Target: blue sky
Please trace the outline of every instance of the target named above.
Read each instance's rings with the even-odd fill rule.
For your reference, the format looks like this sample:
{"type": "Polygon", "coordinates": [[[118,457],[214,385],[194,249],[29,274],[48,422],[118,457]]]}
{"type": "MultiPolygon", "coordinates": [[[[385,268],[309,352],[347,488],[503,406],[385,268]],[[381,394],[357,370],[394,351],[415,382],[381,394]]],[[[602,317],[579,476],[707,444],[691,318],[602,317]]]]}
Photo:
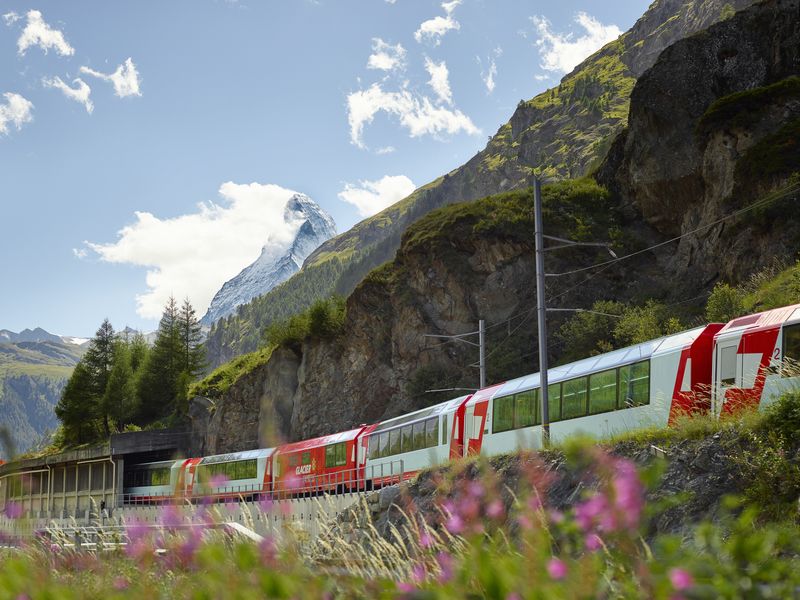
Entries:
{"type": "Polygon", "coordinates": [[[263,244],[288,236],[278,213],[290,190],[306,193],[335,218],[339,232],[469,159],[510,116],[516,104],[557,83],[563,74],[605,41],[628,29],[649,5],[645,0],[622,0],[618,2],[479,0],[440,2],[424,0],[293,0],[262,2],[238,0],[27,2],[4,0],[0,5],[0,109],[0,326],[14,331],[36,326],[64,335],[91,336],[105,316],[117,327],[155,328],[164,296],[191,297],[201,315],[218,287],[257,257],[263,244]]]}

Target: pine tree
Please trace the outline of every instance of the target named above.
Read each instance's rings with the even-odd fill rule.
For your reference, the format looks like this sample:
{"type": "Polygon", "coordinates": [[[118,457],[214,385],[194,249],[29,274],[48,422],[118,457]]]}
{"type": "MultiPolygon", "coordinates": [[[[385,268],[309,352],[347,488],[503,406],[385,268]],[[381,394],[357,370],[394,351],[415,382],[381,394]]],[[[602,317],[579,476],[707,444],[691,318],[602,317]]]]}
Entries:
{"type": "Polygon", "coordinates": [[[139,381],[137,393],[140,407],[138,418],[139,424],[146,424],[169,415],[174,410],[178,379],[182,371],[182,348],[179,322],[180,312],[174,297],[170,297],[161,318],[154,346],[147,355],[139,381]]]}
{"type": "Polygon", "coordinates": [[[182,358],[181,373],[176,383],[176,413],[185,416],[188,412],[188,390],[192,381],[203,372],[206,366],[205,348],[202,344],[202,331],[194,310],[188,298],[185,298],[179,314],[178,327],[180,333],[182,358]]]}
{"type": "Polygon", "coordinates": [[[135,413],[137,403],[134,382],[134,374],[131,364],[131,352],[130,343],[122,339],[118,339],[115,343],[114,348],[113,365],[101,405],[106,415],[110,418],[118,432],[123,431],[125,425],[131,422],[135,413]]]}
{"type": "Polygon", "coordinates": [[[98,419],[97,410],[97,405],[89,400],[94,383],[91,371],[83,359],[76,366],[55,408],[56,415],[63,425],[63,431],[64,441],[68,444],[79,444],[96,440],[98,431],[97,424],[98,419]]]}
{"type": "Polygon", "coordinates": [[[110,435],[109,415],[102,404],[112,367],[115,338],[114,330],[109,320],[105,319],[90,342],[83,360],[90,374],[91,380],[86,400],[94,406],[94,412],[100,416],[106,436],[110,435]]]}

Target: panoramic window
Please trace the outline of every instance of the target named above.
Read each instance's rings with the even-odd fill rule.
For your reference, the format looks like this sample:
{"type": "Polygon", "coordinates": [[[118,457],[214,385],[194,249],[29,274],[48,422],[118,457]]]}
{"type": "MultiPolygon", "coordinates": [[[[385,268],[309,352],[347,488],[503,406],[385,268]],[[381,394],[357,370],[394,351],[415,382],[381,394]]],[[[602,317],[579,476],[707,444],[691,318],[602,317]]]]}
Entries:
{"type": "Polygon", "coordinates": [[[626,408],[650,404],[650,361],[642,361],[619,369],[619,408],[626,408]]]}
{"type": "Polygon", "coordinates": [[[493,422],[493,433],[497,433],[513,429],[514,415],[514,396],[506,396],[494,399],[493,422]]]}
{"type": "Polygon", "coordinates": [[[589,379],[589,414],[595,414],[610,411],[616,409],[617,397],[617,369],[610,370],[591,375],[589,379]]]}
{"type": "Polygon", "coordinates": [[[562,417],[565,419],[580,417],[586,415],[587,381],[586,377],[579,378],[563,382],[562,389],[562,417]]]}
{"type": "Polygon", "coordinates": [[[783,360],[782,377],[795,377],[800,376],[800,324],[783,327],[783,360]]]}

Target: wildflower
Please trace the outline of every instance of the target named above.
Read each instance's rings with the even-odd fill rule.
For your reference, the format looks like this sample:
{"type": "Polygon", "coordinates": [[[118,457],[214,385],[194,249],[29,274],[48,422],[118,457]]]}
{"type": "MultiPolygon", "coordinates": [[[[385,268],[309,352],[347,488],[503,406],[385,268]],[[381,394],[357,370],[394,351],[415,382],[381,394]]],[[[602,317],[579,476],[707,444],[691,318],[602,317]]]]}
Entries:
{"type": "Polygon", "coordinates": [[[412,573],[411,577],[414,582],[418,584],[424,581],[426,577],[426,571],[424,565],[420,563],[416,563],[412,569],[412,573]]]}
{"type": "Polygon", "coordinates": [[[694,580],[690,572],[681,568],[672,568],[669,573],[669,578],[671,583],[675,590],[679,591],[683,591],[693,586],[694,584],[694,580]]]}
{"type": "Polygon", "coordinates": [[[11,519],[16,519],[21,517],[23,513],[23,509],[21,504],[13,502],[10,502],[6,504],[4,512],[7,517],[11,519]]]}
{"type": "Polygon", "coordinates": [[[216,474],[210,478],[210,486],[213,488],[224,488],[229,480],[224,474],[216,474]]]}
{"type": "Polygon", "coordinates": [[[586,549],[592,552],[599,550],[602,546],[602,540],[597,534],[591,533],[586,536],[585,543],[586,549]]]}
{"type": "Polygon", "coordinates": [[[260,508],[262,512],[267,513],[271,512],[274,505],[274,502],[271,496],[262,496],[259,502],[260,508]]]}
{"type": "Polygon", "coordinates": [[[618,459],[615,464],[615,474],[612,484],[614,494],[615,504],[629,529],[635,529],[638,525],[643,507],[643,501],[644,491],[635,466],[630,460],[618,459]]]}
{"type": "Polygon", "coordinates": [[[471,481],[468,486],[467,489],[469,495],[474,498],[479,498],[483,496],[485,492],[484,486],[480,482],[476,481],[471,481]]]}
{"type": "Polygon", "coordinates": [[[267,535],[260,543],[259,548],[262,559],[265,566],[270,566],[274,565],[277,554],[277,549],[276,544],[273,538],[267,535]]]}
{"type": "Polygon", "coordinates": [[[555,510],[551,510],[549,514],[550,521],[556,524],[561,524],[564,520],[564,515],[561,511],[555,510]]]}
{"type": "Polygon", "coordinates": [[[505,600],[522,600],[522,598],[518,593],[514,592],[512,592],[507,595],[505,600]]]}
{"type": "Polygon", "coordinates": [[[437,554],[436,560],[440,570],[440,574],[437,578],[438,583],[442,584],[451,580],[454,572],[454,561],[451,555],[446,552],[442,551],[437,554]]]}
{"type": "Polygon", "coordinates": [[[549,575],[553,580],[561,580],[566,576],[567,572],[567,567],[565,563],[561,560],[557,558],[552,557],[548,562],[546,567],[549,575]]]}
{"type": "Polygon", "coordinates": [[[523,514],[517,517],[517,522],[523,530],[531,530],[533,527],[533,523],[527,515],[523,514]]]}
{"type": "Polygon", "coordinates": [[[115,578],[113,582],[113,586],[114,590],[119,591],[123,591],[127,589],[129,585],[129,581],[124,577],[120,576],[115,578]]]}
{"type": "Polygon", "coordinates": [[[166,528],[176,528],[182,524],[183,520],[180,509],[176,505],[168,504],[161,509],[161,513],[159,516],[159,520],[161,525],[166,528]]]}
{"type": "Polygon", "coordinates": [[[463,531],[464,527],[464,523],[462,518],[458,514],[452,513],[446,522],[445,526],[450,533],[454,535],[458,535],[463,531]]]}
{"type": "Polygon", "coordinates": [[[62,547],[55,543],[51,543],[50,546],[50,551],[52,554],[56,554],[60,553],[62,547]]]}
{"type": "Polygon", "coordinates": [[[486,513],[489,518],[497,520],[501,519],[503,516],[505,511],[503,503],[498,499],[491,501],[486,508],[486,513]]]}
{"type": "Polygon", "coordinates": [[[433,544],[433,538],[427,530],[423,530],[419,538],[419,545],[423,548],[430,548],[433,544]]]}
{"type": "Polygon", "coordinates": [[[610,507],[606,498],[603,494],[598,493],[575,507],[575,519],[580,528],[585,531],[591,530],[598,521],[602,521],[604,526],[603,529],[607,531],[612,531],[616,528],[613,516],[610,511],[610,507]]]}
{"type": "Polygon", "coordinates": [[[412,584],[404,582],[398,582],[397,586],[400,591],[404,593],[411,593],[415,588],[412,584]]]}

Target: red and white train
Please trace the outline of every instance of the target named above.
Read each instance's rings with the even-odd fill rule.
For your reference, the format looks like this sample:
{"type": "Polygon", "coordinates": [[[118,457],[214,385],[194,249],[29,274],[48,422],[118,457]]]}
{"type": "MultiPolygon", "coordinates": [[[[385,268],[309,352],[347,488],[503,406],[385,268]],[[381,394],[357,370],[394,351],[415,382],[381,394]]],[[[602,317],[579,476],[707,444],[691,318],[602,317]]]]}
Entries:
{"type": "MultiPolygon", "coordinates": [[[[534,373],[408,414],[344,432],[270,448],[200,458],[135,465],[125,473],[124,493],[130,502],[150,502],[169,497],[220,497],[289,496],[302,493],[336,492],[377,487],[409,477],[427,467],[471,454],[502,454],[521,448],[538,449],[542,436],[539,373],[534,373]]],[[[680,415],[699,413],[728,414],[747,407],[760,407],[774,400],[800,382],[797,364],[800,360],[800,304],[733,319],[727,324],[711,324],[550,369],[548,373],[549,411],[552,440],[559,440],[580,432],[601,438],[636,428],[672,425],[680,415]]]]}

